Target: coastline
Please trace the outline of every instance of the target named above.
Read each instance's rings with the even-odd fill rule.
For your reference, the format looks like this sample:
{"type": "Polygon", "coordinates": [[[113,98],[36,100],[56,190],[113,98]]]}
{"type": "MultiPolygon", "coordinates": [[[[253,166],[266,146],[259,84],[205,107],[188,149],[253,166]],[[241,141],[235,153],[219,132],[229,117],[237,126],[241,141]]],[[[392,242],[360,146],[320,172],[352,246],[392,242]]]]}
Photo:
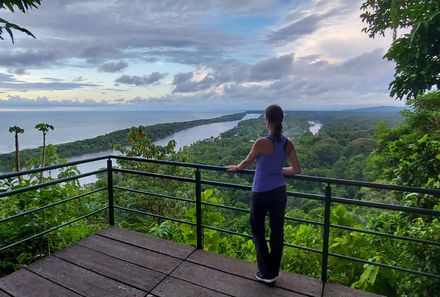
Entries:
{"type": "MultiPolygon", "coordinates": [[[[65,159],[69,159],[87,154],[99,153],[105,151],[113,150],[115,144],[128,145],[126,137],[131,128],[126,128],[92,138],[65,143],[56,145],[59,157],[65,159]]],[[[194,127],[208,124],[235,121],[240,121],[246,116],[247,112],[242,112],[206,119],[201,119],[188,121],[164,123],[155,124],[147,126],[142,126],[145,132],[150,138],[154,142],[184,130],[194,127]]],[[[0,154],[0,171],[6,172],[12,170],[15,158],[15,152],[0,154]]],[[[20,153],[22,162],[32,157],[38,157],[41,152],[41,147],[21,150],[20,153]]]]}

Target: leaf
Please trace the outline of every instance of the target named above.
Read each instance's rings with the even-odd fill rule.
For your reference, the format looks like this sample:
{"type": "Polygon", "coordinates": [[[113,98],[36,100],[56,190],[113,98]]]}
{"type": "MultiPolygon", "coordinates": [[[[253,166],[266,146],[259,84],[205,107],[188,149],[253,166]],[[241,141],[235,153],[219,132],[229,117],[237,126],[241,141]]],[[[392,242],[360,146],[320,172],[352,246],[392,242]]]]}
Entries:
{"type": "Polygon", "coordinates": [[[345,216],[346,212],[346,208],[342,205],[340,205],[342,204],[338,205],[336,209],[336,213],[338,217],[343,218],[345,216]]]}

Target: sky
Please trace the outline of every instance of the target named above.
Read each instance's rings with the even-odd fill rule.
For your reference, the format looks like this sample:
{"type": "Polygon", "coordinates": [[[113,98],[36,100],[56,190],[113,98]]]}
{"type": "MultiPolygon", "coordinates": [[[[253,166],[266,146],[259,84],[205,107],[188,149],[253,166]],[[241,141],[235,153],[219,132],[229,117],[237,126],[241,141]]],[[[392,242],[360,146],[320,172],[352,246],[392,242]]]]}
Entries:
{"type": "Polygon", "coordinates": [[[388,84],[393,78],[394,64],[382,58],[391,43],[391,36],[371,39],[361,31],[364,26],[360,18],[362,0],[241,0],[174,0],[111,0],[106,1],[78,0],[44,0],[39,8],[28,13],[0,11],[2,17],[32,31],[36,39],[15,30],[15,44],[4,34],[5,40],[0,42],[0,110],[213,110],[239,110],[262,109],[271,104],[278,104],[287,110],[332,110],[376,106],[403,106],[402,102],[389,97],[388,84]]]}

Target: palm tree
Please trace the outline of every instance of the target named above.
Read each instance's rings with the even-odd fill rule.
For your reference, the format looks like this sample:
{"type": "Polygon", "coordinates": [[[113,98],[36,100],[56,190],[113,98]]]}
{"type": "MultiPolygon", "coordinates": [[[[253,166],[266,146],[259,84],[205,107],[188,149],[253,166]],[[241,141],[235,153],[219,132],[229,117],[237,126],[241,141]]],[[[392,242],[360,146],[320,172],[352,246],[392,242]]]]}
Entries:
{"type": "MultiPolygon", "coordinates": [[[[11,133],[15,133],[15,163],[16,171],[20,171],[20,166],[19,149],[19,145],[18,134],[20,134],[24,133],[24,129],[21,128],[17,126],[12,126],[14,127],[9,127],[9,132],[11,133]]],[[[21,175],[19,178],[20,182],[21,180],[21,175]]]]}
{"type": "MultiPolygon", "coordinates": [[[[43,133],[43,143],[42,156],[41,167],[44,167],[45,165],[45,158],[46,140],[46,135],[49,131],[49,129],[54,131],[54,127],[51,125],[44,123],[40,123],[36,125],[35,128],[43,133]]],[[[40,175],[40,182],[42,182],[43,178],[43,172],[41,172],[40,175]]]]}

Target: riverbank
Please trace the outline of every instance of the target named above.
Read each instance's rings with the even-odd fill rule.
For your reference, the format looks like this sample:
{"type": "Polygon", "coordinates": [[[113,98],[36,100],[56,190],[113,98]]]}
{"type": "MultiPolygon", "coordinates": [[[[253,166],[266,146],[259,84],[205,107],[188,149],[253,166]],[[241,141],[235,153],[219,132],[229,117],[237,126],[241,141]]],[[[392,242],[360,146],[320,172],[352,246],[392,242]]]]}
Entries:
{"type": "MultiPolygon", "coordinates": [[[[61,158],[68,159],[82,155],[102,152],[112,150],[115,144],[128,145],[126,138],[130,128],[127,128],[96,137],[67,143],[56,145],[58,154],[61,158]]],[[[188,121],[168,123],[163,123],[147,126],[140,126],[144,129],[144,133],[154,142],[172,135],[180,131],[194,127],[209,124],[226,122],[239,121],[245,117],[247,113],[243,112],[207,119],[203,119],[188,121]]],[[[14,167],[15,152],[0,155],[0,171],[8,172],[14,167]]],[[[40,158],[41,148],[34,149],[25,149],[20,152],[22,163],[32,157],[36,158],[40,158]]]]}

